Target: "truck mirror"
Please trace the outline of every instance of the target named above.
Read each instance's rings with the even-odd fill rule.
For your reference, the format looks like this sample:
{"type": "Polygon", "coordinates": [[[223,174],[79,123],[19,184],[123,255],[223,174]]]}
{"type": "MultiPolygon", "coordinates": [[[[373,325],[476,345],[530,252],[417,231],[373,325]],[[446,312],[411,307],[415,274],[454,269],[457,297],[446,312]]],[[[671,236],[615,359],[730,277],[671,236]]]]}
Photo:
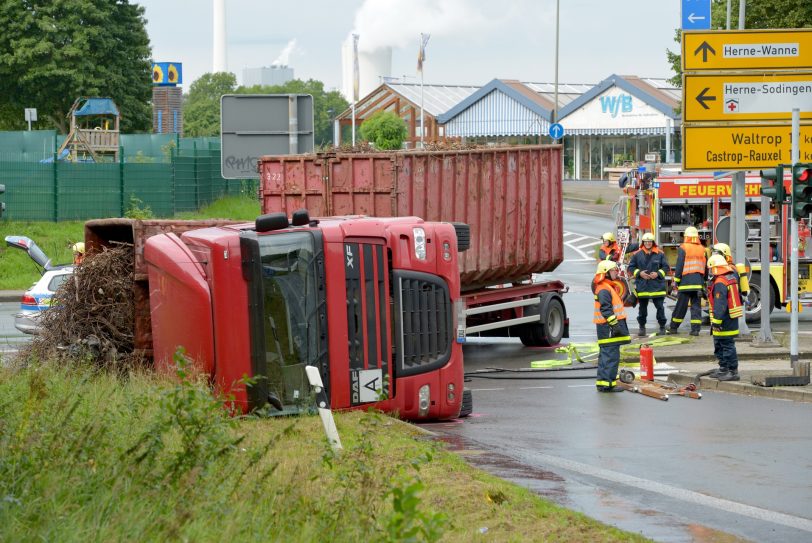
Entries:
{"type": "Polygon", "coordinates": [[[292,226],[301,226],[309,224],[310,220],[309,215],[307,209],[301,209],[294,212],[292,216],[292,226]]]}
{"type": "Polygon", "coordinates": [[[255,222],[255,230],[258,232],[265,232],[287,228],[289,225],[287,214],[280,212],[263,215],[257,218],[255,222]]]}

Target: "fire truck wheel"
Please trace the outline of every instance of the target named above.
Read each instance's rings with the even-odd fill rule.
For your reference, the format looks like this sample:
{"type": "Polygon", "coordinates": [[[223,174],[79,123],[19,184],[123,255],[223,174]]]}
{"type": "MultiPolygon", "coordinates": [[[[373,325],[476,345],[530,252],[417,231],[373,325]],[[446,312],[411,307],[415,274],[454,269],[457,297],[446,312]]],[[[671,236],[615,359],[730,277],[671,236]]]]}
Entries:
{"type": "MultiPolygon", "coordinates": [[[[760,322],[761,316],[761,283],[760,272],[752,272],[750,282],[750,290],[747,299],[747,306],[745,314],[746,323],[755,323],[760,322]]],[[[775,290],[771,284],[770,289],[770,297],[768,310],[771,314],[775,306],[775,300],[777,296],[775,290]]]]}
{"type": "Polygon", "coordinates": [[[527,346],[540,346],[545,347],[559,344],[565,330],[566,312],[561,299],[553,293],[543,294],[540,306],[530,306],[525,311],[525,315],[542,314],[541,322],[525,324],[520,331],[519,336],[523,344],[527,346]]]}
{"type": "Polygon", "coordinates": [[[464,418],[468,416],[472,413],[473,408],[472,391],[465,387],[463,391],[461,409],[459,414],[459,418],[464,418]]]}
{"type": "Polygon", "coordinates": [[[468,224],[459,222],[453,222],[452,224],[455,228],[457,239],[458,252],[462,252],[467,251],[470,247],[470,227],[468,224]]]}

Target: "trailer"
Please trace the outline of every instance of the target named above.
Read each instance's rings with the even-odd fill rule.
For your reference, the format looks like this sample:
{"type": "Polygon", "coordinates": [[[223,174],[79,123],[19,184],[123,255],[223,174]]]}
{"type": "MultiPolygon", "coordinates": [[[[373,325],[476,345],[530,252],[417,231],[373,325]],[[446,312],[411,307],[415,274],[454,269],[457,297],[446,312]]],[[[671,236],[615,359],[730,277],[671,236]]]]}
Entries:
{"type": "Polygon", "coordinates": [[[289,214],[298,208],[307,208],[314,216],[359,215],[378,217],[418,216],[426,220],[455,224],[460,245],[470,247],[459,259],[461,298],[457,308],[456,335],[458,343],[475,334],[519,336],[525,345],[550,346],[569,336],[569,324],[563,297],[568,287],[561,282],[540,279],[538,274],[553,271],[563,261],[563,238],[561,145],[532,145],[517,147],[491,147],[463,150],[449,150],[349,153],[333,152],[302,155],[264,156],[259,159],[260,191],[263,213],[280,212],[289,214]]]}

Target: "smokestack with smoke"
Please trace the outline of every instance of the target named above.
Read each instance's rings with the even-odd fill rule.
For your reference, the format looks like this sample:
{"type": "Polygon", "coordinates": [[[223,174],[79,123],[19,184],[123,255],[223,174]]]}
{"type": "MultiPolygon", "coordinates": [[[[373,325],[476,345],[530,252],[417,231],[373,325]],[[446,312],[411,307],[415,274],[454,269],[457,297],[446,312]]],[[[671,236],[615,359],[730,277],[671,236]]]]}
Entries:
{"type": "Polygon", "coordinates": [[[272,66],[285,66],[289,65],[289,60],[292,53],[295,49],[296,45],[296,39],[291,39],[286,45],[276,59],[272,62],[272,66]]]}

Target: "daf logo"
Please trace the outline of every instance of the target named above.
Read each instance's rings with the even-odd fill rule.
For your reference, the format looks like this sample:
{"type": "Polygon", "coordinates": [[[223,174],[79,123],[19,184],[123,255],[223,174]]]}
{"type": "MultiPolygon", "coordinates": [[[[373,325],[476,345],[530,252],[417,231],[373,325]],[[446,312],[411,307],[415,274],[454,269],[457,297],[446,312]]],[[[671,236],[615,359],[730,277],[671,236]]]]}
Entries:
{"type": "Polygon", "coordinates": [[[346,267],[349,268],[354,268],[353,262],[354,258],[353,251],[352,253],[352,248],[348,245],[346,245],[346,267]]]}

